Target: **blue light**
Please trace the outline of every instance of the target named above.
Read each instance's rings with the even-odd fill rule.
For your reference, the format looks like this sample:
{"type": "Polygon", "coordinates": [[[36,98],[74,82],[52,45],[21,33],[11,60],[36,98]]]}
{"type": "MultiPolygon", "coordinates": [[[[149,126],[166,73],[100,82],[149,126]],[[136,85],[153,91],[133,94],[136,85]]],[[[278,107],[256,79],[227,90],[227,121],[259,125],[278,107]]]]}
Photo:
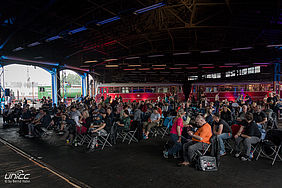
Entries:
{"type": "Polygon", "coordinates": [[[30,44],[27,46],[30,47],[36,46],[42,43],[38,42],[35,42],[30,44]]]}
{"type": "Polygon", "coordinates": [[[140,14],[151,10],[159,8],[165,6],[165,4],[166,3],[162,2],[160,3],[159,3],[152,5],[148,7],[143,8],[135,11],[134,14],[140,14]]]}
{"type": "Polygon", "coordinates": [[[103,21],[97,22],[97,25],[101,25],[112,22],[118,20],[122,19],[118,16],[116,16],[111,18],[110,18],[103,21]]]}
{"type": "Polygon", "coordinates": [[[58,35],[56,36],[54,36],[49,38],[45,40],[47,42],[59,39],[60,38],[62,37],[58,35]]]}
{"type": "Polygon", "coordinates": [[[73,34],[83,31],[87,30],[87,28],[83,26],[83,27],[78,28],[73,30],[69,32],[69,34],[73,34]]]}

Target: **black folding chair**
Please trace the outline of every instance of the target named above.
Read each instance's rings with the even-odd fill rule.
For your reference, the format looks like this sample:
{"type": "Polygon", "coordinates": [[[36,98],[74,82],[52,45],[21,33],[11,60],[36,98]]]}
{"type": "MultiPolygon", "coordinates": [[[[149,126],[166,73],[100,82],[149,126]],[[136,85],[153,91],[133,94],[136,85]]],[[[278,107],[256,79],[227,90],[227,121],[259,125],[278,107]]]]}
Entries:
{"type": "Polygon", "coordinates": [[[277,158],[281,161],[282,161],[282,157],[280,153],[279,153],[281,149],[282,143],[282,130],[274,129],[276,130],[270,130],[267,132],[265,140],[261,143],[261,145],[259,149],[258,155],[256,159],[257,160],[258,160],[260,156],[267,158],[271,160],[272,160],[272,165],[274,165],[274,164],[277,159],[277,158]]]}

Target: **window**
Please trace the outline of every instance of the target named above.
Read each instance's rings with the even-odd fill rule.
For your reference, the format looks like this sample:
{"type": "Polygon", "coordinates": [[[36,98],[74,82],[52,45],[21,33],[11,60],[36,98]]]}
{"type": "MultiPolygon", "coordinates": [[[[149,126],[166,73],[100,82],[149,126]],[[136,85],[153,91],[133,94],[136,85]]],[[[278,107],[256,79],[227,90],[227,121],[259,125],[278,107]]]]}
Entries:
{"type": "Polygon", "coordinates": [[[148,87],[145,87],[145,92],[150,93],[155,93],[156,89],[155,87],[150,87],[152,88],[148,87]]]}
{"type": "Polygon", "coordinates": [[[115,93],[113,91],[113,87],[109,87],[108,89],[108,93],[115,93]]]}
{"type": "Polygon", "coordinates": [[[125,93],[131,93],[131,87],[122,87],[121,89],[123,90],[120,92],[125,93]]]}
{"type": "Polygon", "coordinates": [[[120,88],[118,87],[114,87],[113,89],[113,93],[120,93],[120,88]]]}
{"type": "Polygon", "coordinates": [[[45,92],[45,88],[44,87],[40,87],[39,91],[41,92],[45,92]]]}
{"type": "Polygon", "coordinates": [[[133,87],[133,93],[143,93],[144,92],[144,88],[142,87],[133,87]]]}
{"type": "Polygon", "coordinates": [[[248,74],[252,74],[256,72],[255,71],[254,67],[250,67],[249,69],[248,67],[248,74]]]}
{"type": "Polygon", "coordinates": [[[198,76],[189,76],[188,79],[190,81],[199,79],[198,78],[198,76]]]}
{"type": "Polygon", "coordinates": [[[256,66],[254,71],[256,72],[254,73],[260,73],[260,66],[256,66]]]}
{"type": "Polygon", "coordinates": [[[101,88],[101,94],[106,93],[107,92],[107,88],[101,88]]]}
{"type": "Polygon", "coordinates": [[[158,88],[158,93],[163,93],[163,88],[158,88]]]}
{"type": "Polygon", "coordinates": [[[242,69],[241,75],[247,75],[248,69],[246,68],[244,69],[242,69]]]}
{"type": "Polygon", "coordinates": [[[168,88],[163,88],[163,93],[168,93],[168,88]]]}
{"type": "Polygon", "coordinates": [[[221,78],[221,73],[217,73],[216,75],[218,76],[215,77],[220,78],[221,78]]]}

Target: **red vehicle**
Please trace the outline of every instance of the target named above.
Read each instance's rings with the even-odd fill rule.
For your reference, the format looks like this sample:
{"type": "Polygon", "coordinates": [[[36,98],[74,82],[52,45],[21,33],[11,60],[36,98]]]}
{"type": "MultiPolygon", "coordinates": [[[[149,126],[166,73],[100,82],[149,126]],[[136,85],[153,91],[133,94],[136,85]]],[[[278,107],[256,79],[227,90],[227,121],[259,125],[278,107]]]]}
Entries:
{"type": "Polygon", "coordinates": [[[185,100],[185,98],[182,87],[182,84],[175,84],[171,83],[171,84],[149,83],[107,83],[109,84],[104,84],[98,85],[98,89],[96,97],[96,101],[100,101],[103,95],[105,100],[109,95],[113,99],[116,97],[122,96],[123,102],[133,101],[136,100],[137,102],[142,100],[157,101],[158,97],[164,98],[165,95],[170,96],[174,94],[176,94],[177,95],[179,100],[181,101],[185,100]]]}
{"type": "Polygon", "coordinates": [[[204,93],[207,98],[209,102],[214,102],[216,94],[219,94],[219,100],[221,101],[225,99],[229,101],[235,101],[239,95],[243,94],[244,99],[247,94],[251,97],[252,101],[262,101],[265,97],[266,95],[269,96],[269,92],[273,92],[273,83],[271,82],[255,83],[257,82],[243,82],[241,83],[196,83],[192,84],[190,96],[194,96],[197,100],[200,96],[200,94],[204,93]]]}

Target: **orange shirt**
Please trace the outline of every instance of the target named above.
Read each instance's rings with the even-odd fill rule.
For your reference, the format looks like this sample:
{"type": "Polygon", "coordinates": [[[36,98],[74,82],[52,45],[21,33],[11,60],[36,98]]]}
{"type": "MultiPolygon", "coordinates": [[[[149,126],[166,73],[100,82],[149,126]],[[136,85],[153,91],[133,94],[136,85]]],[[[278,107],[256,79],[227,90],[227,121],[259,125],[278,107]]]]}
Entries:
{"type": "Polygon", "coordinates": [[[194,135],[196,135],[201,137],[204,138],[200,141],[194,138],[192,138],[192,140],[200,142],[204,142],[205,143],[210,144],[210,139],[212,135],[211,126],[207,123],[205,124],[196,131],[194,135]]]}

